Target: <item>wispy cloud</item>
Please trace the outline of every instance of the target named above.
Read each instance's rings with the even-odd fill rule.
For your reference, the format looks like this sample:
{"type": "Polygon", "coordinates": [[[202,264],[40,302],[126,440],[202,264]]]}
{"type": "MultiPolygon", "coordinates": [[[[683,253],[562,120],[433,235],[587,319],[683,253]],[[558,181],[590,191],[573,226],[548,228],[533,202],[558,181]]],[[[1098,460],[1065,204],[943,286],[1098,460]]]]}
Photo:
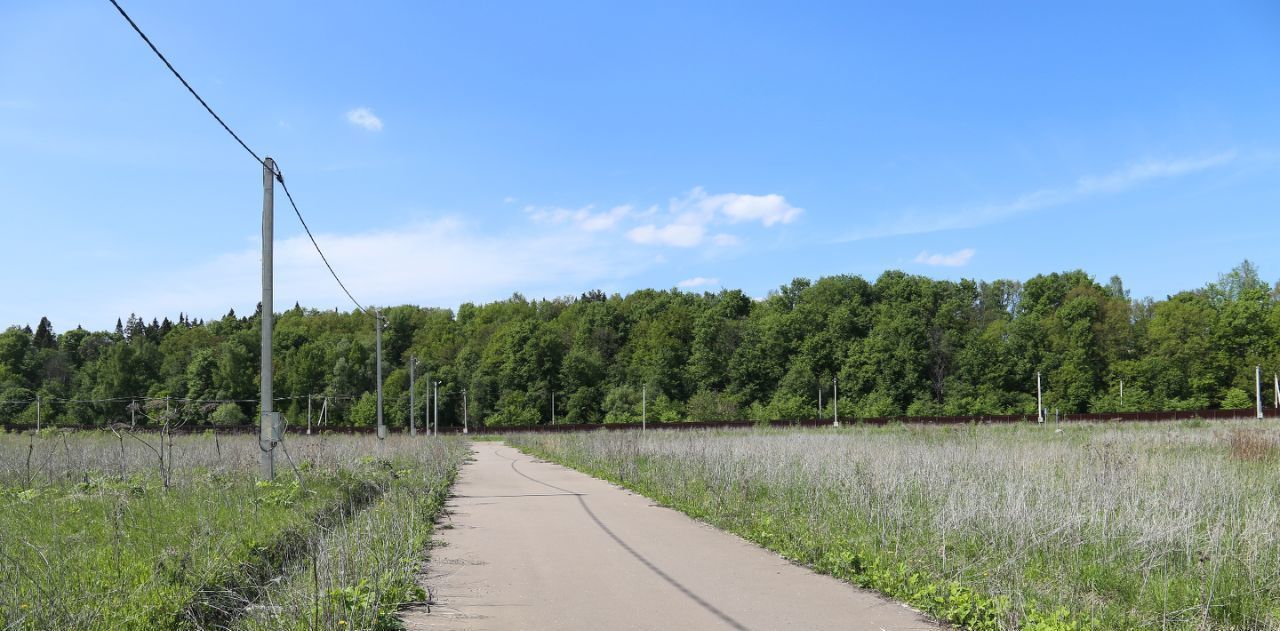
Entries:
{"type": "Polygon", "coordinates": [[[616,206],[607,211],[597,213],[593,212],[594,206],[589,205],[578,209],[568,209],[553,207],[543,207],[527,206],[523,209],[533,221],[541,223],[558,224],[568,223],[588,232],[597,232],[615,228],[621,220],[628,216],[632,211],[632,207],[628,205],[616,206]]]}
{"type": "MultiPolygon", "coordinates": [[[[458,219],[449,218],[391,229],[350,234],[317,233],[315,237],[355,298],[367,304],[415,304],[450,307],[464,302],[502,299],[517,290],[529,296],[554,296],[580,293],[583,287],[609,285],[651,267],[653,263],[584,232],[488,234],[458,219]]],[[[138,291],[112,295],[100,309],[114,319],[118,313],[175,314],[181,311],[206,317],[221,315],[229,307],[252,310],[260,277],[259,248],[255,245],[190,266],[161,272],[138,285],[138,291]]],[[[277,240],[275,252],[275,301],[280,310],[298,303],[315,308],[353,308],[323,265],[306,235],[277,240]]]]}
{"type": "Polygon", "coordinates": [[[636,243],[646,245],[661,245],[677,247],[692,247],[702,244],[706,230],[704,226],[695,222],[684,222],[678,221],[659,227],[653,224],[648,224],[636,227],[627,232],[628,239],[636,243]]]}
{"type": "MultiPolygon", "coordinates": [[[[668,204],[668,219],[665,223],[653,222],[635,227],[626,234],[633,242],[646,245],[662,245],[676,247],[694,247],[704,243],[712,225],[756,222],[765,227],[790,223],[803,214],[803,209],[791,205],[783,196],[776,194],[758,195],[730,193],[710,195],[702,187],[696,187],[682,197],[671,199],[668,204]]],[[[721,232],[710,236],[711,244],[718,246],[727,246],[740,242],[736,235],[721,232]]],[[[657,216],[656,209],[652,208],[644,216],[657,216]]]]}
{"type": "Polygon", "coordinates": [[[715,278],[708,278],[700,276],[680,281],[677,283],[677,287],[685,289],[708,286],[715,286],[720,284],[719,280],[715,278]]]}
{"type": "Polygon", "coordinates": [[[369,131],[378,132],[383,129],[383,121],[377,116],[367,107],[358,107],[347,112],[345,116],[348,122],[369,131]]]}
{"type": "Polygon", "coordinates": [[[914,259],[915,263],[933,266],[960,267],[968,264],[976,252],[973,248],[966,248],[949,254],[935,253],[931,254],[927,251],[921,251],[914,259]]]}
{"type": "Polygon", "coordinates": [[[1235,160],[1237,152],[1231,151],[1205,157],[1141,162],[1101,176],[1082,176],[1071,186],[1036,190],[1008,202],[958,210],[950,213],[930,214],[905,213],[879,225],[856,232],[840,240],[853,241],[970,228],[993,223],[1029,212],[1072,203],[1096,196],[1119,193],[1151,181],[1185,176],[1223,166],[1235,160]]]}

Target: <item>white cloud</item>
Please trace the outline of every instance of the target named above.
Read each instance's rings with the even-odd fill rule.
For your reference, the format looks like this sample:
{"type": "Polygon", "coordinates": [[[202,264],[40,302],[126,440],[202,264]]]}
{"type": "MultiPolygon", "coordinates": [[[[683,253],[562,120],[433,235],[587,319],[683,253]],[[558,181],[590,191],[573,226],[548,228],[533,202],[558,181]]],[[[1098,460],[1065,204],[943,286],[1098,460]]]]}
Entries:
{"type": "Polygon", "coordinates": [[[1206,157],[1160,161],[1146,161],[1100,176],[1086,176],[1078,178],[1072,187],[1042,189],[1025,194],[1009,202],[959,210],[953,213],[920,215],[915,213],[905,213],[885,223],[855,233],[841,240],[851,241],[970,228],[997,222],[1024,213],[1076,202],[1093,196],[1119,193],[1153,180],[1180,177],[1226,165],[1236,159],[1236,153],[1232,151],[1206,157]]]}
{"type": "Polygon", "coordinates": [[[345,116],[348,121],[352,124],[370,131],[377,132],[383,130],[383,121],[377,116],[367,107],[358,107],[347,112],[345,116]]]}
{"type": "Polygon", "coordinates": [[[517,202],[518,201],[515,197],[509,196],[505,197],[504,196],[503,203],[506,204],[513,204],[517,202]]]}
{"type": "Polygon", "coordinates": [[[931,254],[927,251],[922,251],[915,257],[914,262],[921,264],[934,266],[960,267],[968,264],[976,252],[973,248],[967,248],[948,254],[935,253],[931,254]]]}
{"type": "MultiPolygon", "coordinates": [[[[729,223],[758,222],[765,227],[793,222],[804,210],[790,205],[783,196],[775,194],[753,195],[733,193],[710,195],[701,187],[696,187],[682,197],[670,199],[667,212],[674,217],[667,224],[650,223],[633,228],[626,234],[633,242],[649,245],[664,245],[678,247],[693,247],[703,244],[711,225],[729,223]]],[[[716,233],[710,238],[713,245],[722,247],[740,243],[739,236],[727,233],[716,233]]],[[[647,218],[659,214],[657,207],[652,207],[634,216],[647,218]]]]}
{"type": "Polygon", "coordinates": [[[676,247],[691,247],[699,245],[705,236],[705,226],[695,223],[676,222],[661,227],[651,224],[639,226],[627,232],[628,238],[636,243],[647,245],[664,245],[676,247]]]}
{"type": "Polygon", "coordinates": [[[707,196],[701,188],[696,188],[690,195],[701,198],[698,203],[701,207],[722,213],[732,223],[758,221],[766,227],[779,223],[786,224],[795,220],[804,210],[790,205],[783,196],[775,194],[761,195],[738,194],[732,193],[707,196]]]}
{"type": "Polygon", "coordinates": [[[693,288],[707,286],[715,286],[720,284],[719,280],[715,278],[699,277],[692,278],[680,281],[676,284],[678,288],[693,288]]]}
{"type": "Polygon", "coordinates": [[[532,220],[539,223],[560,224],[568,222],[587,232],[596,232],[614,228],[624,218],[632,212],[632,207],[627,205],[617,206],[607,211],[598,213],[592,212],[594,205],[589,205],[576,210],[552,207],[544,207],[526,206],[524,210],[532,220]]]}
{"type": "MultiPolygon", "coordinates": [[[[464,302],[503,299],[518,290],[528,296],[555,296],[581,293],[583,287],[597,286],[632,276],[654,264],[583,232],[531,235],[524,231],[503,235],[483,235],[455,218],[397,228],[352,234],[316,234],[316,239],[352,294],[364,304],[412,304],[451,307],[464,302]]],[[[251,312],[258,301],[260,276],[258,245],[254,244],[240,251],[228,253],[189,267],[169,270],[139,282],[134,291],[115,294],[105,299],[102,311],[111,317],[132,312],[173,316],[181,311],[201,317],[219,317],[232,305],[238,313],[251,312]]],[[[298,302],[307,307],[353,309],[304,234],[278,240],[275,249],[275,305],[281,311],[298,302]]]]}

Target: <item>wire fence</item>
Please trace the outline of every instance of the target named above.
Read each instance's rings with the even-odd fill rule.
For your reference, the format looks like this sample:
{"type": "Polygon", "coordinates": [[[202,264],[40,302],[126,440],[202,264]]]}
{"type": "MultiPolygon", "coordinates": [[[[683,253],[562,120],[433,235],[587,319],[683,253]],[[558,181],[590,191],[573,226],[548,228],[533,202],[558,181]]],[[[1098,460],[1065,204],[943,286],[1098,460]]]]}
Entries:
{"type": "MultiPolygon", "coordinates": [[[[812,428],[831,427],[836,424],[832,418],[807,418],[763,421],[739,420],[626,423],[554,424],[486,427],[476,421],[468,428],[471,434],[490,434],[540,432],[621,431],[646,429],[665,430],[696,430],[764,427],[781,428],[812,428]]],[[[1244,408],[1135,412],[1063,414],[1045,421],[1045,426],[1060,423],[1086,423],[1205,421],[1219,422],[1257,419],[1257,407],[1244,408]]],[[[840,418],[840,426],[882,426],[894,424],[929,426],[947,426],[977,424],[1036,424],[1038,416],[1031,414],[995,415],[913,416],[905,415],[840,418]]],[[[170,427],[168,431],[179,434],[213,431],[235,434],[250,434],[259,432],[257,424],[239,425],[185,424],[170,427]]],[[[354,435],[377,433],[377,427],[328,424],[311,428],[318,433],[354,435]]],[[[88,424],[58,424],[55,430],[72,431],[104,430],[111,426],[88,424]]],[[[9,432],[35,431],[35,425],[26,423],[0,423],[0,428],[9,432]]],[[[1262,411],[1265,418],[1280,418],[1280,407],[1264,407],[1262,411]]],[[[440,427],[441,433],[458,434],[464,432],[461,426],[440,427]]],[[[135,431],[161,431],[159,426],[138,426],[135,431]]],[[[391,431],[409,433],[409,427],[394,427],[391,431]]],[[[304,428],[291,424],[292,433],[300,433],[304,428]]]]}

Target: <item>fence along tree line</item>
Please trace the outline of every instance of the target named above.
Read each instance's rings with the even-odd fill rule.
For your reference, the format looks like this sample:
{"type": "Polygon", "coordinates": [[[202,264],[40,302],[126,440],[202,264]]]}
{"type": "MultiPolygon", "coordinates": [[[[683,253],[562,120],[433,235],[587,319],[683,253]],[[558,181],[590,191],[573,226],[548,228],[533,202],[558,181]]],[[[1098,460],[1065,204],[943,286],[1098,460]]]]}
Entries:
{"type": "MultiPolygon", "coordinates": [[[[550,423],[554,395],[556,420],[563,423],[707,421],[812,418],[825,388],[824,415],[831,418],[833,380],[839,379],[842,418],[901,415],[1036,414],[1036,372],[1043,373],[1045,407],[1067,413],[1243,408],[1254,405],[1255,365],[1263,366],[1265,384],[1280,367],[1280,296],[1247,260],[1215,282],[1159,300],[1132,300],[1117,277],[1104,286],[1080,271],[1036,276],[1026,281],[941,281],[889,270],[872,283],[854,275],[792,281],[758,302],[737,290],[703,293],[645,290],[622,296],[593,291],[576,298],[530,301],[517,294],[506,300],[451,310],[406,306],[383,308],[385,421],[394,429],[409,426],[409,357],[417,357],[414,399],[420,407],[438,388],[440,424],[461,426],[463,391],[468,392],[470,420],[493,426],[550,423]]],[[[172,415],[186,423],[252,424],[257,418],[259,315],[240,317],[233,312],[207,323],[180,314],[176,322],[131,316],[112,331],[73,329],[57,335],[49,320],[0,332],[0,423],[34,423],[37,410],[46,424],[128,422],[131,400],[175,401],[172,415]]],[[[273,391],[292,427],[305,425],[308,397],[329,399],[329,423],[338,426],[374,427],[377,419],[373,313],[306,310],[295,304],[275,320],[273,391]]]]}

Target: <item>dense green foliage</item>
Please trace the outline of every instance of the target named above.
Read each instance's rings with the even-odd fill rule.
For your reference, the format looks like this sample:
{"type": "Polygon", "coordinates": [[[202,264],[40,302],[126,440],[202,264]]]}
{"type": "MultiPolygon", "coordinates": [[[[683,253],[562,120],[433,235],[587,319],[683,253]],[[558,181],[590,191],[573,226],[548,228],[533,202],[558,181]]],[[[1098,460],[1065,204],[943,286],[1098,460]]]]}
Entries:
{"type": "MultiPolygon", "coordinates": [[[[942,281],[890,271],[871,283],[857,276],[798,279],[757,301],[734,289],[709,294],[645,290],[622,296],[592,291],[577,298],[531,301],[521,297],[452,311],[404,306],[385,309],[384,368],[387,422],[395,428],[408,425],[408,357],[418,357],[418,420],[423,420],[431,381],[439,381],[441,425],[461,425],[465,389],[471,418],[494,426],[550,423],[554,393],[557,422],[638,422],[646,395],[649,420],[760,420],[816,416],[820,388],[829,416],[832,380],[839,379],[842,416],[1025,413],[1035,410],[1035,373],[1043,372],[1046,406],[1067,412],[1190,409],[1250,404],[1255,363],[1272,372],[1280,365],[1280,313],[1276,294],[1247,261],[1214,283],[1160,300],[1132,300],[1117,277],[1104,286],[1080,271],[1042,275],[1024,281],[942,281]]],[[[129,319],[107,333],[74,329],[58,335],[46,319],[35,329],[13,326],[0,335],[0,422],[34,422],[38,395],[46,423],[151,422],[165,412],[187,423],[233,424],[255,420],[258,365],[258,318],[229,315],[212,322],[129,319]]],[[[305,423],[308,396],[329,397],[331,423],[361,425],[375,423],[373,316],[294,308],[281,314],[275,328],[276,391],[292,424],[305,423]]]]}
{"type": "Polygon", "coordinates": [[[511,434],[506,440],[525,451],[620,484],[827,574],[878,590],[967,629],[1054,631],[1156,629],[1280,629],[1280,587],[1273,579],[1280,570],[1280,488],[1275,483],[1275,467],[1280,454],[1280,430],[1269,422],[1243,422],[1230,429],[1201,423],[1090,426],[1073,423],[1058,433],[1032,424],[1010,426],[829,428],[815,431],[648,431],[511,434]]]}

